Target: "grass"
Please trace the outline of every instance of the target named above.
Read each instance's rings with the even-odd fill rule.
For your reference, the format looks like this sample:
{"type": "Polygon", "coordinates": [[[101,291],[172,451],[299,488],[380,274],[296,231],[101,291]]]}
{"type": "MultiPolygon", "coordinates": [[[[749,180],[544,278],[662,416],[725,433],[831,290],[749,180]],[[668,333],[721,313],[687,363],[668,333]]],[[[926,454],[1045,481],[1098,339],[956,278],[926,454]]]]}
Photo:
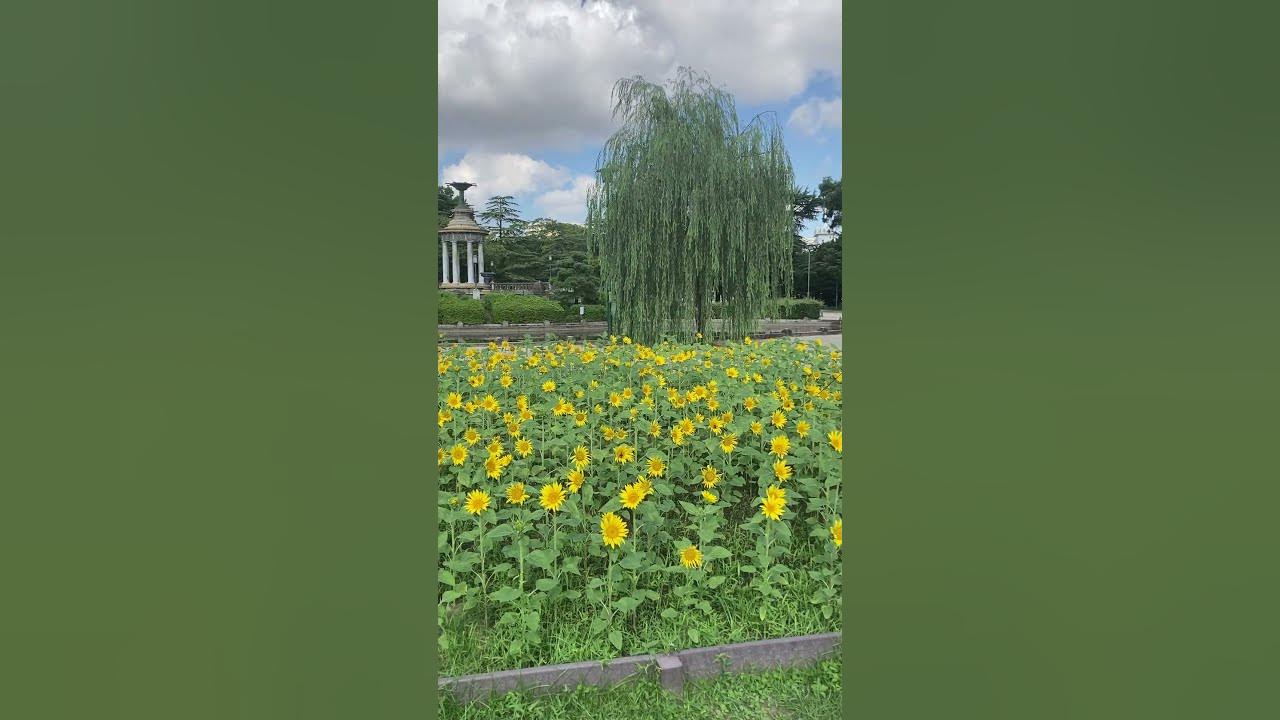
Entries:
{"type": "Polygon", "coordinates": [[[835,658],[807,668],[752,674],[727,675],[712,679],[686,683],[684,697],[677,697],[663,690],[654,681],[639,681],[607,689],[581,687],[573,692],[541,696],[513,693],[463,706],[447,693],[439,695],[439,716],[440,720],[653,720],[675,718],[686,720],[825,720],[841,717],[841,662],[835,658]]]}
{"type": "MultiPolygon", "coordinates": [[[[444,646],[439,652],[441,674],[451,676],[580,661],[609,659],[628,655],[672,652],[690,648],[836,631],[841,628],[840,604],[827,604],[831,617],[826,617],[821,605],[808,602],[823,583],[802,572],[795,572],[786,593],[770,602],[765,619],[760,618],[761,597],[745,584],[727,584],[710,598],[714,612],[709,614],[694,610],[671,619],[662,618],[656,605],[645,605],[623,625],[623,647],[617,652],[603,636],[592,637],[583,631],[600,610],[596,606],[578,605],[567,611],[561,605],[550,611],[541,644],[521,644],[511,630],[484,623],[473,613],[461,618],[441,617],[444,646]]],[[[655,585],[664,594],[670,589],[655,585]]],[[[801,544],[800,558],[806,554],[801,544]]]]}

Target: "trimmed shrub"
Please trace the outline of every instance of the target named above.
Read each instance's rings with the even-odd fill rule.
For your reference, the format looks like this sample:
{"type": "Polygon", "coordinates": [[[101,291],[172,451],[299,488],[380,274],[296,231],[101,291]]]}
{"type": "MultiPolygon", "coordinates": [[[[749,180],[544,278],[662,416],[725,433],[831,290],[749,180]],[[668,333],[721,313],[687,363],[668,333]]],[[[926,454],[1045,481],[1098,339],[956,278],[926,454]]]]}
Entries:
{"type": "Polygon", "coordinates": [[[815,299],[789,299],[781,300],[778,318],[793,319],[821,319],[822,301],[815,299]]]}
{"type": "Polygon", "coordinates": [[[482,324],[486,322],[486,315],[485,308],[482,302],[467,298],[461,297],[453,293],[443,292],[439,295],[438,318],[438,323],[452,325],[461,322],[465,324],[482,324]]]}
{"type": "Polygon", "coordinates": [[[501,293],[492,293],[485,296],[485,306],[489,309],[493,322],[526,323],[537,323],[545,321],[559,322],[565,318],[566,312],[564,307],[553,301],[539,296],[501,293]]]}
{"type": "Polygon", "coordinates": [[[585,313],[581,317],[578,312],[579,304],[568,305],[563,319],[567,322],[576,322],[581,319],[587,322],[606,321],[606,310],[604,305],[594,304],[585,304],[585,313]]]}

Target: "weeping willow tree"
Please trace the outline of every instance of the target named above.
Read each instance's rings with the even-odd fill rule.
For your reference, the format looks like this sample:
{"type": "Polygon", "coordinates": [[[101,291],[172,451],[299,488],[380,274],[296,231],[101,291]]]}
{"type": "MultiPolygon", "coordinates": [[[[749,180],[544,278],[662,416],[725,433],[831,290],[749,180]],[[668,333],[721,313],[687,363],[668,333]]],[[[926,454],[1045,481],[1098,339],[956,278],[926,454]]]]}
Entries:
{"type": "Polygon", "coordinates": [[[609,302],[615,331],[649,344],[667,334],[687,341],[698,331],[708,338],[712,303],[719,300],[723,322],[720,335],[739,338],[754,331],[758,319],[771,312],[774,297],[791,294],[793,172],[776,118],[763,114],[741,127],[732,97],[692,70],[682,69],[667,89],[638,77],[622,79],[614,85],[614,115],[622,125],[607,141],[598,156],[596,186],[589,195],[587,220],[592,248],[600,256],[601,288],[609,302]]]}

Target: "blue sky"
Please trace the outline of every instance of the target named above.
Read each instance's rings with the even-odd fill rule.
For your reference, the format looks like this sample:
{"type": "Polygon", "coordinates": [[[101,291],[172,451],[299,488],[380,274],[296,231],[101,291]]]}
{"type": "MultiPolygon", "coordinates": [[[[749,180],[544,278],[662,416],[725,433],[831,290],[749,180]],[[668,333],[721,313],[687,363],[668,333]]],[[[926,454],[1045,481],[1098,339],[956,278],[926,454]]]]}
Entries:
{"type": "Polygon", "coordinates": [[[496,194],[514,195],[525,218],[547,217],[570,222],[581,222],[598,150],[613,128],[608,90],[619,77],[638,75],[657,81],[671,77],[680,65],[706,72],[734,95],[743,123],[761,111],[774,111],[781,122],[798,184],[814,190],[824,176],[841,177],[840,2],[831,0],[790,1],[712,0],[458,0],[440,5],[438,94],[440,99],[439,178],[442,182],[461,180],[478,183],[467,196],[473,206],[496,194]]]}

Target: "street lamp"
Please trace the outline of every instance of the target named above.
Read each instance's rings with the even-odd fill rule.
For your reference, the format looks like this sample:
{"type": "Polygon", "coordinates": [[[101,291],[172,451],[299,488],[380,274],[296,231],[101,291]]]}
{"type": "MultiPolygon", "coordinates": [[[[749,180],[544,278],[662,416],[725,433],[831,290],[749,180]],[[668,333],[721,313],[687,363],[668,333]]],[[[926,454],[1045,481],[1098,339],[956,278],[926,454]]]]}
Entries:
{"type": "Polygon", "coordinates": [[[806,278],[806,297],[811,298],[810,288],[811,278],[811,263],[814,250],[817,246],[823,244],[833,237],[834,233],[825,229],[815,233],[813,238],[814,243],[809,246],[807,256],[808,256],[806,278]]]}

